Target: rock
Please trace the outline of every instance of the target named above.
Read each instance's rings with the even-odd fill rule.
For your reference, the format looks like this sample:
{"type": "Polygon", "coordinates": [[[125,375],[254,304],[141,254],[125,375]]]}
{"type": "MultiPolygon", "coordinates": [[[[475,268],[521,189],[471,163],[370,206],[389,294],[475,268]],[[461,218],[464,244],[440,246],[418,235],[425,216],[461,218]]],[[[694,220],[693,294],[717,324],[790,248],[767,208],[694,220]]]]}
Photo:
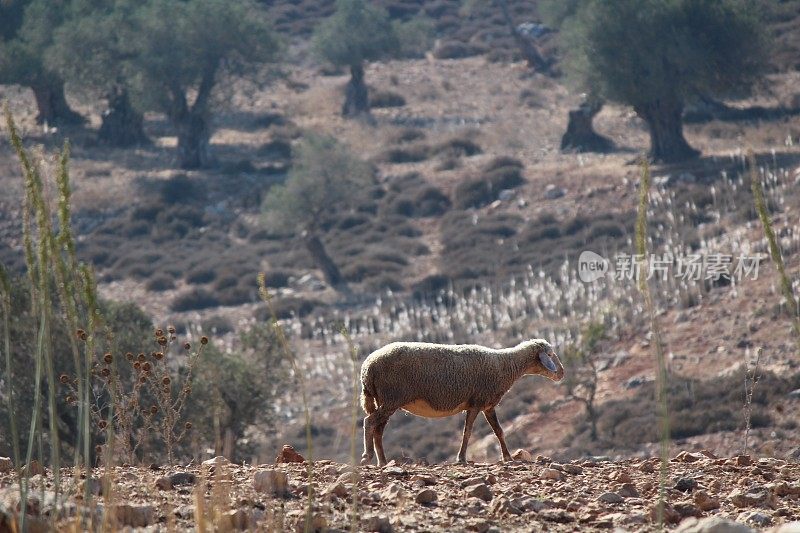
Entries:
{"type": "Polygon", "coordinates": [[[217,456],[202,462],[202,466],[206,467],[227,466],[231,464],[230,461],[223,456],[217,456]]]}
{"type": "Polygon", "coordinates": [[[177,472],[170,475],[170,477],[172,486],[190,485],[194,485],[196,483],[197,479],[196,475],[190,472],[177,472]]]}
{"type": "Polygon", "coordinates": [[[509,201],[514,198],[514,197],[516,193],[517,192],[512,189],[502,189],[498,194],[498,199],[503,202],[505,202],[509,201]]]}
{"type": "Polygon", "coordinates": [[[734,463],[738,466],[748,466],[752,465],[752,460],[750,456],[748,455],[739,455],[734,459],[734,463]]]}
{"type": "Polygon", "coordinates": [[[788,398],[793,399],[800,399],[800,389],[796,389],[788,393],[788,398]]]}
{"type": "Polygon", "coordinates": [[[562,197],[566,195],[566,190],[553,184],[548,184],[545,188],[544,195],[546,199],[554,200],[562,197]]]}
{"type": "Polygon", "coordinates": [[[563,468],[564,472],[565,472],[572,475],[579,475],[583,473],[583,469],[581,466],[573,464],[565,464],[563,468]]]}
{"type": "Polygon", "coordinates": [[[719,517],[709,517],[700,519],[694,518],[689,518],[685,520],[675,529],[675,533],[754,533],[752,529],[743,524],[719,517]]]}
{"type": "Polygon", "coordinates": [[[489,503],[492,500],[493,496],[492,492],[488,485],[482,483],[472,487],[467,491],[467,495],[470,496],[476,497],[489,503]]]}
{"type": "MultiPolygon", "coordinates": [[[[663,508],[663,521],[667,524],[676,524],[680,522],[682,518],[680,514],[675,510],[673,506],[666,502],[665,501],[663,508]]],[[[650,519],[653,523],[658,521],[658,503],[654,503],[650,509],[649,514],[650,519]]]]}
{"type": "Polygon", "coordinates": [[[649,462],[644,462],[639,466],[639,470],[644,473],[653,473],[655,470],[653,465],[649,462]]]}
{"type": "Polygon", "coordinates": [[[349,492],[345,485],[337,482],[330,485],[325,489],[323,493],[327,495],[334,495],[340,498],[348,498],[349,492]]]}
{"type": "Polygon", "coordinates": [[[387,533],[392,533],[392,526],[389,519],[387,517],[379,515],[372,515],[374,516],[367,517],[364,524],[364,530],[368,532],[387,533]]]}
{"type": "MultiPolygon", "coordinates": [[[[325,533],[328,529],[328,520],[323,514],[314,514],[309,525],[308,532],[313,533],[325,533]]],[[[296,519],[295,528],[295,533],[306,533],[306,520],[305,513],[303,513],[296,519]]]]}
{"type": "Polygon", "coordinates": [[[674,509],[683,517],[687,517],[691,516],[698,517],[702,516],[702,512],[697,506],[692,503],[684,502],[674,504],[674,509]]]}
{"type": "Polygon", "coordinates": [[[0,457],[0,473],[7,473],[13,471],[14,467],[13,461],[7,457],[0,457]]]}
{"type": "Polygon", "coordinates": [[[337,478],[336,482],[346,484],[346,483],[353,484],[359,482],[359,474],[356,472],[344,472],[337,478]]]}
{"type": "Polygon", "coordinates": [[[219,515],[216,521],[217,529],[217,533],[226,533],[234,531],[245,530],[250,527],[251,517],[249,513],[242,509],[230,510],[219,515]]]}
{"type": "Polygon", "coordinates": [[[537,513],[543,510],[551,507],[551,503],[532,497],[528,497],[524,498],[520,498],[516,499],[511,502],[514,506],[526,512],[535,512],[537,513]]]}
{"type": "Polygon", "coordinates": [[[738,507],[752,507],[773,506],[775,502],[773,497],[769,490],[763,487],[754,486],[747,489],[747,492],[735,492],[731,494],[730,499],[733,504],[738,507]]]}
{"type": "Polygon", "coordinates": [[[615,504],[622,503],[624,500],[622,496],[615,492],[606,492],[597,497],[597,501],[608,504],[615,504]]]}
{"type": "Polygon", "coordinates": [[[704,458],[704,456],[698,453],[694,453],[686,451],[682,451],[676,456],[674,460],[678,462],[689,463],[693,463],[698,461],[704,458]]]}
{"type": "Polygon", "coordinates": [[[543,479],[556,480],[556,481],[561,479],[562,475],[560,471],[553,468],[546,468],[542,470],[541,476],[543,479]]]}
{"type": "Polygon", "coordinates": [[[423,505],[427,505],[436,502],[438,498],[437,494],[434,490],[430,489],[425,489],[416,494],[415,500],[416,502],[423,505]]]}
{"type": "Polygon", "coordinates": [[[517,461],[532,462],[533,458],[532,454],[526,450],[522,449],[517,449],[512,455],[512,459],[517,461]]]}
{"type": "Polygon", "coordinates": [[[738,514],[737,520],[743,522],[754,525],[760,527],[765,527],[772,524],[772,518],[768,515],[762,512],[758,511],[746,511],[738,514]]]}
{"type": "Polygon", "coordinates": [[[692,492],[696,488],[698,484],[696,480],[692,478],[686,477],[680,477],[676,482],[673,488],[682,492],[692,492]]]}
{"type": "Polygon", "coordinates": [[[434,476],[428,475],[419,474],[415,474],[410,478],[412,482],[420,482],[426,486],[436,485],[436,479],[434,476]]]}
{"type": "Polygon", "coordinates": [[[800,521],[796,521],[794,522],[786,523],[779,526],[771,530],[771,533],[800,533],[800,521]]]}
{"type": "Polygon", "coordinates": [[[297,452],[296,452],[292,446],[288,445],[283,445],[281,450],[276,457],[275,462],[276,464],[285,463],[301,463],[305,462],[305,458],[297,452]]]}
{"type": "Polygon", "coordinates": [[[617,493],[624,498],[636,498],[641,497],[636,487],[633,483],[625,483],[616,490],[617,493]]]}
{"type": "Polygon", "coordinates": [[[694,491],[694,501],[697,506],[703,511],[708,511],[720,508],[720,503],[718,498],[710,496],[709,494],[702,490],[694,491]]]}
{"type": "Polygon", "coordinates": [[[612,479],[621,483],[630,483],[633,481],[629,474],[625,472],[616,472],[613,476],[612,474],[612,479]]]}
{"type": "Polygon", "coordinates": [[[23,473],[31,477],[38,475],[45,476],[46,472],[45,468],[36,460],[32,460],[30,464],[23,468],[23,473]]]}
{"type": "Polygon", "coordinates": [[[99,496],[103,495],[103,483],[101,479],[95,478],[91,478],[87,479],[81,480],[78,486],[78,494],[84,495],[88,482],[88,487],[89,493],[93,496],[99,496]]]}
{"type": "Polygon", "coordinates": [[[797,482],[789,483],[781,481],[770,486],[775,495],[779,496],[779,497],[800,495],[800,483],[797,482]]]}
{"type": "Polygon", "coordinates": [[[536,514],[537,518],[550,522],[559,523],[569,523],[575,520],[573,516],[567,512],[561,509],[546,509],[536,514]]]}
{"type": "Polygon", "coordinates": [[[512,515],[519,515],[523,513],[522,509],[513,504],[507,497],[498,497],[493,499],[490,508],[490,514],[494,516],[501,517],[512,515]]]}
{"type": "Polygon", "coordinates": [[[389,464],[383,468],[383,472],[388,475],[390,475],[402,477],[408,475],[408,472],[404,469],[396,466],[389,464]]]}
{"type": "Polygon", "coordinates": [[[157,488],[160,490],[171,490],[173,487],[170,476],[164,476],[157,478],[155,483],[157,488]]]}
{"type": "Polygon", "coordinates": [[[287,474],[281,471],[272,469],[265,469],[255,472],[253,479],[253,484],[254,488],[257,492],[270,493],[279,496],[284,496],[288,494],[288,478],[287,474]]]}
{"type": "Polygon", "coordinates": [[[137,506],[126,504],[118,504],[108,509],[109,515],[114,522],[120,527],[130,526],[131,527],[145,527],[154,523],[156,515],[154,506],[137,506]]]}

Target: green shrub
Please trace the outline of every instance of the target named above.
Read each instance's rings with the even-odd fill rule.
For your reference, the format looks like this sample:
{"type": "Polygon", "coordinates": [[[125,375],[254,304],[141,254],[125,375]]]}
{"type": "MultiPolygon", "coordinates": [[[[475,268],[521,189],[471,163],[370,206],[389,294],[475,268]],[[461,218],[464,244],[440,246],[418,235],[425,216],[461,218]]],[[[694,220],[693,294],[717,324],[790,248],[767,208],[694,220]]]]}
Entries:
{"type": "Polygon", "coordinates": [[[193,284],[202,284],[209,283],[215,280],[217,276],[217,274],[215,270],[211,268],[196,268],[187,273],[186,278],[186,282],[193,284]]]}
{"type": "Polygon", "coordinates": [[[453,205],[458,209],[479,208],[489,204],[496,199],[496,192],[493,191],[489,183],[481,179],[468,179],[458,184],[455,189],[453,205]]]}
{"type": "Polygon", "coordinates": [[[400,148],[389,148],[377,156],[377,160],[380,162],[397,164],[408,163],[414,163],[427,160],[431,155],[431,151],[429,146],[421,144],[407,146],[400,148]]]}
{"type": "Polygon", "coordinates": [[[146,289],[152,291],[161,291],[170,290],[175,288],[175,283],[173,278],[169,276],[162,274],[157,274],[148,280],[145,285],[146,289]]]}
{"type": "Polygon", "coordinates": [[[401,95],[391,91],[374,91],[370,94],[369,101],[371,108],[387,108],[402,107],[406,105],[406,99],[401,95]]]}
{"type": "Polygon", "coordinates": [[[192,289],[175,296],[170,307],[173,311],[180,312],[195,310],[200,310],[215,307],[221,304],[215,295],[204,289],[192,289]]]}

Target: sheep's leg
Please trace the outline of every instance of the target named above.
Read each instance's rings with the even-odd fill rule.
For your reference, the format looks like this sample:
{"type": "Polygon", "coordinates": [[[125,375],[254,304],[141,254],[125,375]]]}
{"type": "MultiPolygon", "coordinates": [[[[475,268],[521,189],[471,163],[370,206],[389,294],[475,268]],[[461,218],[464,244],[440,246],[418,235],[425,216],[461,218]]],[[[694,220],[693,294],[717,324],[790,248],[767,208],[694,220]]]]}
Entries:
{"type": "Polygon", "coordinates": [[[467,411],[463,436],[461,445],[457,459],[459,463],[466,464],[466,451],[471,434],[474,422],[480,410],[472,408],[467,411]]]}
{"type": "Polygon", "coordinates": [[[364,440],[364,450],[362,457],[361,464],[369,464],[374,456],[374,443],[373,439],[374,431],[374,421],[375,419],[374,412],[364,418],[363,426],[364,440]]]}
{"type": "Polygon", "coordinates": [[[387,410],[381,407],[375,414],[380,416],[376,417],[374,429],[374,444],[378,459],[378,466],[383,466],[387,463],[383,447],[382,439],[384,430],[387,424],[389,419],[396,410],[387,410]]]}
{"type": "Polygon", "coordinates": [[[503,431],[500,425],[494,408],[487,409],[483,412],[487,421],[493,430],[500,443],[503,461],[511,461],[511,457],[505,441],[503,431]]]}

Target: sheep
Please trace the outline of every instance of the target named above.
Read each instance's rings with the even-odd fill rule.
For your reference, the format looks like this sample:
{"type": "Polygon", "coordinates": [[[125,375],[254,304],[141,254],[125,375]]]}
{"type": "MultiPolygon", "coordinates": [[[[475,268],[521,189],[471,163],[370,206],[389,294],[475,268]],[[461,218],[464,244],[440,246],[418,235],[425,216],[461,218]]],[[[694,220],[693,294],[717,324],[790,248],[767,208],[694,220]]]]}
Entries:
{"type": "Polygon", "coordinates": [[[377,450],[378,467],[386,464],[382,441],[385,425],[398,408],[415,415],[430,418],[448,417],[466,410],[466,419],[462,441],[457,457],[459,463],[466,463],[466,451],[473,424],[479,412],[483,413],[500,443],[503,462],[511,458],[494,408],[517,379],[525,375],[540,375],[557,382],[563,378],[564,372],[562,364],[549,343],[542,339],[532,339],[521,343],[513,348],[497,350],[477,345],[451,345],[411,342],[395,342],[376,350],[367,357],[361,368],[362,395],[361,404],[367,415],[364,419],[364,449],[361,464],[370,464],[377,450]]]}

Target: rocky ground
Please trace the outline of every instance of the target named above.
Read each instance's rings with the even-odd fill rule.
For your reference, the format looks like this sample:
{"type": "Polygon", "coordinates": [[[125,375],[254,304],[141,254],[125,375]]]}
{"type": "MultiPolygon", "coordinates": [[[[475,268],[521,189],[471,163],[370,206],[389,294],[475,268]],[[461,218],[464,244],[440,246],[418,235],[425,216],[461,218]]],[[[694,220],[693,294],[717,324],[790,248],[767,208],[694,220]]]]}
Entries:
{"type": "MultiPolygon", "coordinates": [[[[561,464],[543,456],[532,457],[520,449],[511,463],[430,464],[390,462],[386,467],[367,466],[355,470],[349,465],[323,460],[314,462],[311,482],[308,477],[308,463],[283,462],[303,459],[286,446],[273,465],[234,465],[222,458],[175,468],[163,466],[139,467],[121,466],[95,471],[96,480],[111,479],[109,491],[100,480],[89,485],[95,498],[89,506],[82,505],[82,496],[69,496],[59,512],[53,511],[53,475],[38,468],[34,473],[27,511],[56,517],[55,530],[77,526],[78,509],[83,516],[103,517],[111,530],[127,526],[149,530],[234,530],[303,531],[310,486],[316,496],[312,520],[314,531],[346,531],[355,524],[359,531],[582,531],[616,528],[627,531],[654,531],[659,478],[659,459],[612,461],[598,458],[561,464]]],[[[696,453],[682,452],[669,461],[666,483],[665,522],[680,531],[800,531],[800,505],[800,463],[746,456],[719,458],[706,451],[696,453]]],[[[0,532],[13,531],[13,509],[19,509],[19,496],[8,468],[0,477],[0,532]]],[[[61,471],[69,495],[86,482],[74,483],[72,470],[61,471]]],[[[29,517],[36,530],[48,530],[47,520],[29,517]]]]}

